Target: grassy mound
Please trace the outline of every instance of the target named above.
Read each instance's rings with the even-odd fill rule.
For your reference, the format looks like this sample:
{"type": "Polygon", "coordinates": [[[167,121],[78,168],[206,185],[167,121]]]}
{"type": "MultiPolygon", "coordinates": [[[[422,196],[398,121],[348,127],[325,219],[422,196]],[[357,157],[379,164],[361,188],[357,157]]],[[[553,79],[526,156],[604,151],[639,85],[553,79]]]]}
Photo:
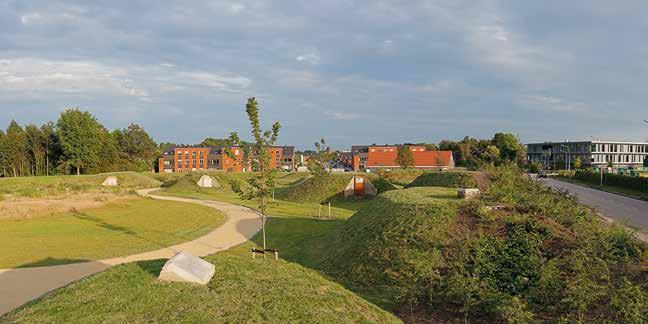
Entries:
{"type": "Polygon", "coordinates": [[[70,263],[125,255],[154,250],[167,246],[192,240],[205,234],[225,222],[225,215],[217,210],[199,205],[168,201],[157,201],[139,198],[109,203],[104,207],[58,214],[50,216],[24,220],[0,220],[0,268],[28,267],[70,263]]]}
{"type": "Polygon", "coordinates": [[[74,175],[52,176],[30,177],[4,178],[0,179],[0,196],[5,195],[9,195],[27,197],[35,197],[56,196],[78,192],[126,192],[134,190],[159,187],[161,182],[145,175],[134,172],[116,172],[91,175],[82,175],[78,176],[74,175]],[[104,187],[100,184],[109,176],[113,176],[117,177],[119,185],[115,187],[104,187]]]}
{"type": "Polygon", "coordinates": [[[249,173],[212,172],[198,171],[184,174],[176,174],[172,176],[166,176],[162,186],[164,187],[167,192],[171,193],[192,192],[192,191],[206,193],[220,192],[223,193],[233,193],[248,186],[247,179],[253,174],[249,173]],[[217,188],[200,188],[197,184],[198,180],[204,175],[208,175],[214,178],[218,183],[221,186],[217,188]]]}
{"type": "Polygon", "coordinates": [[[417,178],[428,171],[417,169],[396,169],[398,170],[386,171],[379,171],[377,174],[382,178],[383,178],[390,183],[401,186],[406,186],[408,185],[417,178]]]}
{"type": "Polygon", "coordinates": [[[393,191],[382,194],[369,205],[350,218],[343,227],[328,236],[328,246],[331,253],[322,260],[322,265],[328,273],[365,285],[383,285],[400,286],[402,281],[406,282],[411,279],[413,274],[435,266],[431,261],[439,259],[434,247],[448,236],[450,220],[454,218],[456,207],[456,193],[450,188],[414,188],[405,190],[393,191]]]}
{"type": "Polygon", "coordinates": [[[345,224],[326,237],[323,249],[331,252],[322,258],[321,267],[338,280],[347,280],[360,287],[383,287],[384,292],[395,292],[399,303],[415,307],[425,313],[428,319],[451,318],[473,319],[487,322],[498,321],[521,322],[566,320],[584,322],[645,322],[648,316],[648,248],[622,227],[605,225],[595,214],[572,199],[561,195],[523,177],[516,172],[508,170],[497,174],[488,197],[481,200],[457,204],[439,194],[426,193],[430,188],[416,188],[385,193],[357,213],[345,224]],[[499,206],[496,210],[487,206],[499,206]]]}
{"type": "Polygon", "coordinates": [[[473,175],[468,172],[425,172],[412,181],[411,183],[407,185],[407,188],[418,187],[437,187],[460,188],[478,187],[478,184],[473,175]]]}
{"type": "MultiPolygon", "coordinates": [[[[342,198],[342,193],[354,175],[345,173],[346,174],[329,174],[319,178],[313,177],[300,180],[294,185],[284,188],[278,192],[277,198],[288,201],[299,202],[321,202],[325,201],[338,200],[342,198]]],[[[384,179],[376,175],[370,174],[361,174],[365,177],[375,186],[379,193],[396,189],[396,187],[384,179]]]]}

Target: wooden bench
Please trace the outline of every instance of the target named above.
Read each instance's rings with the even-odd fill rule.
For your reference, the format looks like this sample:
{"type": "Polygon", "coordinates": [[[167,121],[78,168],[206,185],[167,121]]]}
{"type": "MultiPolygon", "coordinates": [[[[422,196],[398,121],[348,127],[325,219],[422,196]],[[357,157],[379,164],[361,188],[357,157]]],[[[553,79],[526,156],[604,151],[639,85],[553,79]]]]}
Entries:
{"type": "Polygon", "coordinates": [[[275,260],[278,260],[279,251],[275,249],[266,249],[264,250],[262,249],[253,248],[251,249],[252,257],[254,260],[257,254],[262,254],[265,260],[265,257],[266,253],[273,253],[275,257],[275,260]]]}

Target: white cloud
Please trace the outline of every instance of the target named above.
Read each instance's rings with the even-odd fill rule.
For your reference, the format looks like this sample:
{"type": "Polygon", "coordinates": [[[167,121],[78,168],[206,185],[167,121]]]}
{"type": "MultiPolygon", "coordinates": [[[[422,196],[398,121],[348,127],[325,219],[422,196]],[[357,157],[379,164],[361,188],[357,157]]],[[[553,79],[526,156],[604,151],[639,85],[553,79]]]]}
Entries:
{"type": "Polygon", "coordinates": [[[319,64],[320,60],[320,58],[319,54],[315,53],[308,53],[297,56],[296,59],[297,61],[304,62],[315,65],[319,64]]]}
{"type": "Polygon", "coordinates": [[[151,101],[156,96],[171,92],[188,91],[199,92],[208,89],[214,89],[224,92],[237,92],[251,85],[251,80],[242,76],[224,73],[220,74],[202,71],[193,71],[173,70],[157,65],[113,65],[87,61],[55,61],[31,58],[21,58],[9,60],[0,60],[0,66],[3,70],[0,74],[0,97],[17,98],[23,99],[36,98],[46,99],[55,96],[71,96],[82,97],[111,96],[132,97],[144,101],[151,101]]]}
{"type": "Polygon", "coordinates": [[[540,107],[556,112],[566,112],[581,113],[590,111],[590,107],[582,102],[577,102],[569,101],[559,98],[549,96],[533,95],[523,96],[519,101],[523,104],[528,104],[540,107]]]}
{"type": "Polygon", "coordinates": [[[232,13],[233,14],[237,14],[241,12],[246,9],[246,6],[243,4],[237,3],[233,3],[228,6],[228,12],[232,13]]]}
{"type": "Polygon", "coordinates": [[[331,119],[338,120],[343,120],[345,121],[350,120],[354,120],[360,117],[359,116],[359,115],[354,113],[344,112],[329,111],[325,111],[323,114],[326,116],[331,119]]]}
{"type": "Polygon", "coordinates": [[[40,13],[36,12],[32,13],[22,15],[21,18],[20,18],[23,25],[27,25],[41,19],[42,17],[40,13]]]}

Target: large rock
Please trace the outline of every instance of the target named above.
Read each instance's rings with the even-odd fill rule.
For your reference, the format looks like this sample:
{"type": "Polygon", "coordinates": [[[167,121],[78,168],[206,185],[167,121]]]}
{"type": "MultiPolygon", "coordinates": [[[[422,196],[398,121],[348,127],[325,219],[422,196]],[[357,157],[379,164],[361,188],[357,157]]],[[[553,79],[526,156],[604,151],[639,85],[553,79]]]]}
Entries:
{"type": "Polygon", "coordinates": [[[113,176],[110,176],[106,178],[102,184],[102,186],[110,187],[119,185],[118,184],[118,180],[117,177],[113,176]]]}
{"type": "Polygon", "coordinates": [[[216,188],[220,187],[219,183],[212,177],[207,175],[203,175],[199,180],[197,183],[198,186],[204,188],[216,188]]]}
{"type": "Polygon", "coordinates": [[[184,282],[194,283],[204,285],[210,281],[215,272],[215,266],[212,264],[183,251],[177,254],[166,262],[158,278],[163,281],[184,282]]]}
{"type": "Polygon", "coordinates": [[[480,195],[480,190],[476,188],[460,188],[462,189],[458,189],[458,197],[464,199],[478,198],[480,195]]]}

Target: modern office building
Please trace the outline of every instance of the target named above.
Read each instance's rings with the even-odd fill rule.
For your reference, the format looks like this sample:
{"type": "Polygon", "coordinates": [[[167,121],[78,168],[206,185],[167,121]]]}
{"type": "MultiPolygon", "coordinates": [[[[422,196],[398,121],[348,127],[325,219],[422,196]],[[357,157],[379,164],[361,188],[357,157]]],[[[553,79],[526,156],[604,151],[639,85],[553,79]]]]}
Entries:
{"type": "MultiPolygon", "coordinates": [[[[244,161],[249,161],[253,157],[245,156],[244,150],[240,147],[229,147],[231,152],[235,158],[231,157],[227,152],[228,147],[175,147],[164,152],[158,160],[158,172],[163,173],[186,172],[201,170],[218,170],[232,172],[247,172],[244,161]]],[[[270,167],[290,171],[295,171],[294,154],[294,146],[276,146],[269,149],[270,155],[270,167]]]]}
{"type": "Polygon", "coordinates": [[[423,169],[449,169],[453,168],[455,164],[451,151],[428,151],[425,146],[406,144],[402,145],[377,145],[353,146],[351,152],[353,156],[353,171],[370,171],[382,169],[398,169],[400,166],[397,161],[398,149],[403,146],[407,147],[411,151],[414,158],[414,168],[423,169]]]}
{"type": "Polygon", "coordinates": [[[553,142],[535,143],[527,144],[527,157],[529,161],[536,161],[542,163],[545,168],[564,167],[569,161],[573,165],[578,157],[583,165],[597,167],[611,165],[616,168],[631,168],[643,166],[644,161],[648,156],[648,142],[631,142],[605,141],[595,140],[597,141],[557,142],[553,142]]]}

